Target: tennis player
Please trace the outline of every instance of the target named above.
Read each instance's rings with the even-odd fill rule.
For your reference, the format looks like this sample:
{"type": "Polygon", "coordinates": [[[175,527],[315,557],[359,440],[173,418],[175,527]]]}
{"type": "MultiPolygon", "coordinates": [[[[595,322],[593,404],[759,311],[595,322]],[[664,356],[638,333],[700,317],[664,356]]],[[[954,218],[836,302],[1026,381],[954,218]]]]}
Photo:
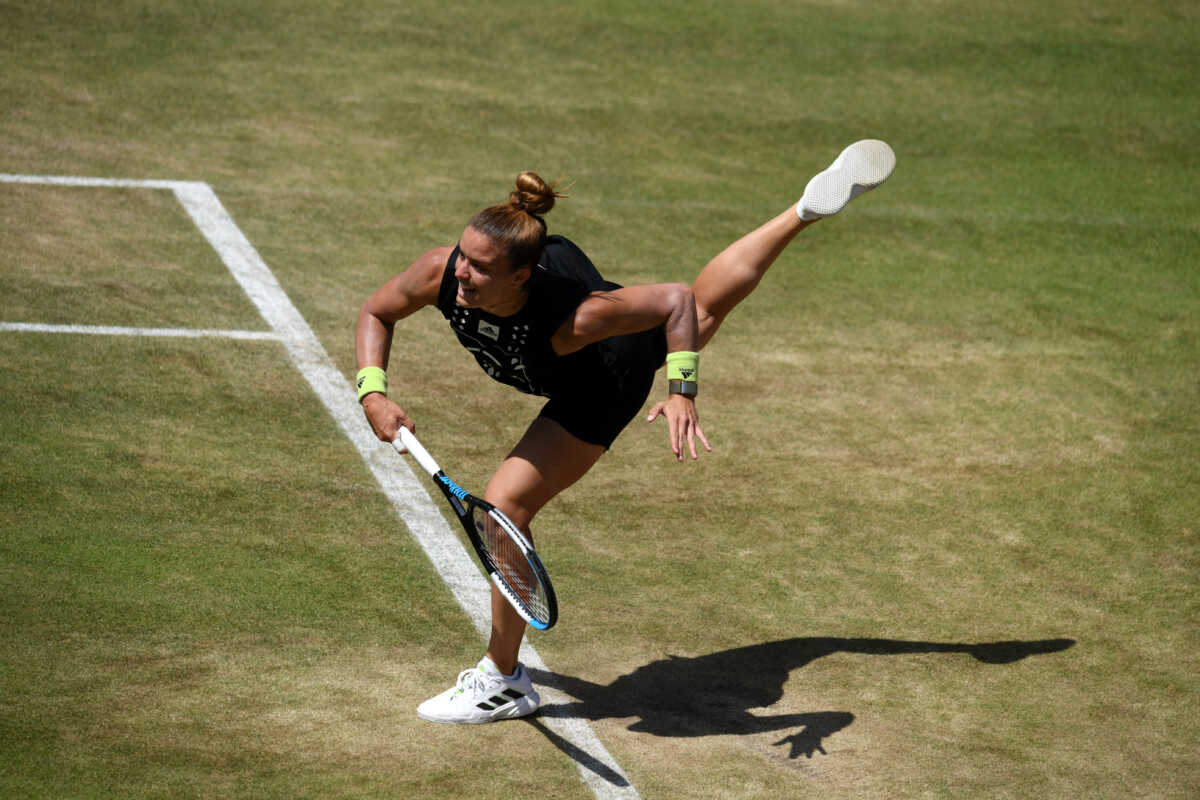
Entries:
{"type": "MultiPolygon", "coordinates": [[[[892,148],[879,140],[863,140],[846,147],[831,166],[810,180],[799,202],[727,247],[703,268],[691,286],[675,283],[622,287],[605,281],[584,253],[565,237],[548,235],[544,217],[563,196],[531,171],[520,174],[508,201],[484,209],[471,218],[456,244],[430,250],[369,297],[360,311],[356,333],[359,398],[369,424],[380,439],[391,443],[401,425],[414,431],[414,420],[388,396],[386,374],[396,323],[425,306],[436,306],[463,345],[490,377],[548,401],[489,481],[483,497],[506,513],[528,536],[531,521],[546,503],[583,477],[646,403],[658,368],[667,364],[666,397],[650,407],[648,421],[666,418],[670,446],[675,460],[698,459],[700,448],[711,450],[697,414],[698,354],[736,305],[752,292],[773,262],[799,232],[820,218],[838,213],[852,198],[886,181],[896,164],[892,148]]],[[[419,705],[418,716],[434,722],[478,723],[530,715],[541,701],[517,656],[526,624],[493,586],[491,636],[485,656],[475,668],[462,671],[453,687],[419,705]]]]}

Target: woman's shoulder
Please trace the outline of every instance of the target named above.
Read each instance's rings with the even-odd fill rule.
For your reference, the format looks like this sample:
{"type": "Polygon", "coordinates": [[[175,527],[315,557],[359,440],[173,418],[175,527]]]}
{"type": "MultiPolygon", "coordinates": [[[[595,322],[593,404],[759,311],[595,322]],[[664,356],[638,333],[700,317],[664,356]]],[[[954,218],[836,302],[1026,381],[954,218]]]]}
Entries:
{"type": "Polygon", "coordinates": [[[450,260],[452,255],[457,248],[452,245],[431,249],[420,256],[413,262],[408,271],[414,282],[430,287],[436,291],[435,287],[439,287],[444,281],[447,269],[451,267],[450,260]]]}
{"type": "Polygon", "coordinates": [[[457,248],[457,244],[433,248],[425,252],[414,261],[413,267],[423,268],[432,271],[445,268],[448,264],[451,256],[457,248]]]}

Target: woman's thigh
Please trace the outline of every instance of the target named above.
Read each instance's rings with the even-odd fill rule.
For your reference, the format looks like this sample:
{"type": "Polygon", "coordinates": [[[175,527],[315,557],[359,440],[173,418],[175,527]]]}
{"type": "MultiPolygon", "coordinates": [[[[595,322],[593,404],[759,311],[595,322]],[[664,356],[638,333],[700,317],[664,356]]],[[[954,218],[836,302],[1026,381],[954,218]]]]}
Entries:
{"type": "Polygon", "coordinates": [[[537,417],[488,483],[484,497],[503,511],[521,528],[527,531],[531,520],[547,502],[581,478],[596,462],[605,451],[603,446],[586,442],[572,435],[556,422],[546,417],[537,417]]]}

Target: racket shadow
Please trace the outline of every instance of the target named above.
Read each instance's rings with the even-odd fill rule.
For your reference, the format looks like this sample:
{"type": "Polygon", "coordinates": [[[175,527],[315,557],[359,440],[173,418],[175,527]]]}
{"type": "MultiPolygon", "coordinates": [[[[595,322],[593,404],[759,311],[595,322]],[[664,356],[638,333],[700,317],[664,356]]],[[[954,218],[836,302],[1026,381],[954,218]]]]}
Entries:
{"type": "Polygon", "coordinates": [[[770,707],[783,698],[783,687],[791,672],[819,658],[841,652],[877,656],[934,653],[964,654],[986,664],[1010,664],[1032,656],[1059,652],[1074,646],[1074,639],[1007,641],[973,644],[854,638],[806,637],[774,641],[690,658],[673,656],[652,662],[605,685],[537,669],[528,669],[534,682],[555,688],[576,699],[572,702],[543,705],[538,714],[543,717],[581,718],[586,720],[638,718],[627,729],[664,737],[694,737],[714,735],[746,735],[800,728],[774,744],[790,746],[789,758],[825,753],[823,741],[851,724],[855,718],[849,711],[823,711],[795,714],[757,715],[750,710],[770,707]]]}

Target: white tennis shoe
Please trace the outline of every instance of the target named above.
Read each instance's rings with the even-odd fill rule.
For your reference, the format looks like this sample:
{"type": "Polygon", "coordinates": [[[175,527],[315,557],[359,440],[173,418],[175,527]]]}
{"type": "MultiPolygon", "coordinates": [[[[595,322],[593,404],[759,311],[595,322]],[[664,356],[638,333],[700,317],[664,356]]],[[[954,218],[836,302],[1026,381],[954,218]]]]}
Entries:
{"type": "Polygon", "coordinates": [[[519,664],[511,678],[503,676],[485,659],[477,667],[460,672],[455,686],[420,704],[417,712],[419,717],[431,722],[465,724],[476,724],[521,717],[533,713],[540,706],[540,698],[523,666],[519,664]]]}
{"type": "Polygon", "coordinates": [[[883,183],[891,174],[896,164],[896,155],[888,144],[879,140],[861,140],[845,148],[828,168],[814,176],[808,183],[801,199],[795,209],[801,220],[809,221],[838,213],[855,197],[883,183]]]}

